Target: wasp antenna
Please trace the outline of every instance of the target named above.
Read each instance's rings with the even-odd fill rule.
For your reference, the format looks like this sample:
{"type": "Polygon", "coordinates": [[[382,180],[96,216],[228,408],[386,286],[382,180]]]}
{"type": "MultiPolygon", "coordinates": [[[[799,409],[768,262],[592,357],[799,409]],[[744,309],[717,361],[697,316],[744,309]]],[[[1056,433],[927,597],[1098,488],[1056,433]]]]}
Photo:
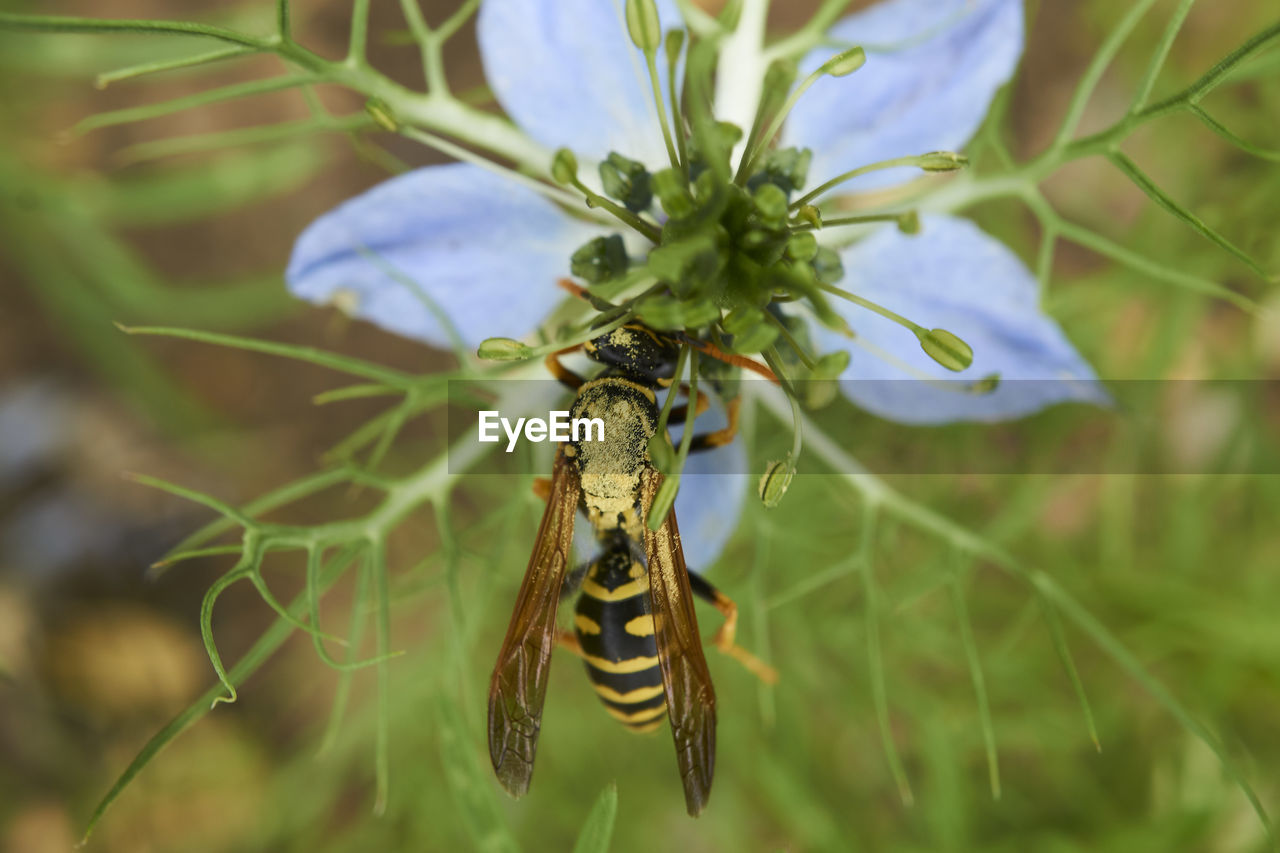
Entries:
{"type": "Polygon", "coordinates": [[[566,278],[560,278],[557,282],[558,286],[572,295],[583,300],[589,299],[587,289],[566,278]]]}
{"type": "Polygon", "coordinates": [[[779,384],[778,377],[770,368],[744,356],[725,352],[709,342],[684,336],[683,340],[701,353],[728,364],[751,371],[767,379],[775,384],[779,384]]]}

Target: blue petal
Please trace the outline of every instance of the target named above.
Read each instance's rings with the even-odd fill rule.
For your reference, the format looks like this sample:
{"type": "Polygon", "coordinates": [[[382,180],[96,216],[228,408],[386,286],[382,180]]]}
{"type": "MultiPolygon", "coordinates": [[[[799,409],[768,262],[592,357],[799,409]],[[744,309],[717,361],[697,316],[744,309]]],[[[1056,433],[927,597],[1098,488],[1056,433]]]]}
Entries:
{"type": "MultiPolygon", "coordinates": [[[[653,167],[666,164],[667,158],[643,56],[632,43],[626,29],[621,3],[610,0],[487,0],[481,6],[476,30],[488,82],[506,113],[534,139],[552,148],[567,146],[582,158],[600,160],[613,150],[653,167]]],[[[658,0],[661,24],[669,29],[683,24],[673,0],[658,0]]],[[[666,60],[660,55],[658,64],[664,81],[666,60]]]]}
{"type": "Polygon", "coordinates": [[[848,302],[833,298],[832,306],[846,318],[866,348],[824,329],[817,332],[826,350],[849,349],[853,358],[840,386],[861,407],[883,417],[914,425],[958,420],[993,421],[1023,416],[1060,401],[1079,401],[1105,405],[1110,401],[1088,363],[1078,354],[1055,321],[1040,311],[1037,281],[1009,249],[967,220],[936,215],[924,217],[922,234],[905,236],[893,228],[883,228],[841,254],[847,274],[842,286],[925,327],[947,329],[973,347],[973,364],[962,373],[950,373],[925,354],[910,330],[848,302]],[[962,386],[995,372],[1002,380],[995,392],[983,395],[962,392],[962,386]],[[875,347],[910,367],[910,373],[871,354],[875,347]],[[945,389],[918,378],[920,374],[947,381],[945,389]]]}
{"type": "Polygon", "coordinates": [[[298,239],[285,277],[293,294],[320,304],[338,303],[353,308],[355,315],[402,335],[445,348],[452,341],[433,308],[443,312],[469,347],[490,336],[525,337],[564,295],[556,286],[557,279],[569,274],[569,254],[598,232],[572,219],[531,189],[469,164],[451,164],[420,169],[391,179],[346,202],[313,222],[298,239]]]}
{"type": "MultiPolygon", "coordinates": [[[[691,570],[702,573],[716,562],[737,526],[744,502],[750,488],[745,446],[740,438],[727,446],[689,456],[681,478],[681,487],[676,499],[675,508],[686,562],[691,570]]],[[[705,416],[698,419],[696,428],[698,433],[719,428],[724,422],[705,416]]]]}
{"type": "MultiPolygon", "coordinates": [[[[847,78],[821,78],[801,99],[789,117],[784,144],[810,147],[814,152],[809,181],[813,186],[853,168],[892,158],[941,150],[960,150],[978,129],[997,90],[1012,77],[1024,44],[1022,0],[889,0],[841,20],[830,30],[832,39],[868,47],[866,66],[847,78]]],[[[919,176],[918,170],[899,169],[869,174],[844,186],[864,190],[893,184],[919,176]]],[[[812,52],[803,62],[803,72],[812,71],[835,52],[830,47],[812,52]]]]}

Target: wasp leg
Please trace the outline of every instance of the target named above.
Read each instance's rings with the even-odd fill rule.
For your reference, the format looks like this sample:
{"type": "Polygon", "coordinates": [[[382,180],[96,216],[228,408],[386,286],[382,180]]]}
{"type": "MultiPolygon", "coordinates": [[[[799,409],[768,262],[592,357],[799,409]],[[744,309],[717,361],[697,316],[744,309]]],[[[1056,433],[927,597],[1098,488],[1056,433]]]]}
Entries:
{"type": "MultiPolygon", "coordinates": [[[[673,424],[683,424],[686,420],[688,416],[688,403],[673,406],[668,418],[668,423],[673,424]]],[[[710,406],[709,397],[705,394],[699,394],[696,399],[695,412],[695,416],[700,416],[706,412],[710,406]]],[[[688,386],[682,386],[681,390],[688,394],[688,386]]]]}
{"type": "Polygon", "coordinates": [[[777,683],[778,675],[776,670],[736,644],[736,633],[738,610],[736,603],[721,592],[705,579],[689,570],[691,592],[711,604],[723,614],[725,621],[710,641],[717,649],[735,660],[763,682],[771,685],[777,683]]]}
{"type": "Polygon", "coordinates": [[[556,351],[546,356],[545,363],[550,373],[560,382],[571,389],[577,391],[586,380],[569,369],[559,362],[559,357],[576,351],[581,348],[581,344],[556,351]]]}
{"type": "Polygon", "coordinates": [[[705,451],[726,445],[732,442],[736,436],[739,423],[740,397],[734,397],[725,405],[729,423],[725,428],[712,432],[693,436],[690,445],[690,452],[705,451]]]}
{"type": "Polygon", "coordinates": [[[572,631],[562,630],[558,632],[558,645],[562,648],[578,657],[585,659],[586,655],[577,636],[572,631]]]}

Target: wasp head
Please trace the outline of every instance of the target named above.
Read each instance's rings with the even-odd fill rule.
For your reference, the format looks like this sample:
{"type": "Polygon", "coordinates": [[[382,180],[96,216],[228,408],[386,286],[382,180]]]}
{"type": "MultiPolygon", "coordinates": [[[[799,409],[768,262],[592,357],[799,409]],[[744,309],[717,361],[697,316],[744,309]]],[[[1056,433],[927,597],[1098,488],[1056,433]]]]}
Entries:
{"type": "Polygon", "coordinates": [[[584,347],[588,356],[612,369],[614,373],[625,376],[649,387],[668,384],[673,377],[680,352],[680,345],[674,338],[654,330],[640,323],[629,323],[587,342],[584,347]]]}

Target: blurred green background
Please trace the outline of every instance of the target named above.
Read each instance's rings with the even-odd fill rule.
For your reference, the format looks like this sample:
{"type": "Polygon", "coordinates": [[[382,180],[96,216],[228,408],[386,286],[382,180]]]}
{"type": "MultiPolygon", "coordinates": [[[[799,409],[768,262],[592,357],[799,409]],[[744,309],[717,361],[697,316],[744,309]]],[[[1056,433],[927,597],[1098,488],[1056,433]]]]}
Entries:
{"type": "MultiPolygon", "coordinates": [[[[131,784],[96,830],[89,850],[570,849],[600,792],[617,782],[616,850],[1261,850],[1267,845],[1261,825],[1214,755],[1084,635],[1064,629],[1097,721],[1099,753],[1029,585],[980,562],[958,575],[984,674],[1000,765],[1000,799],[991,794],[983,734],[954,601],[950,546],[892,518],[880,525],[872,588],[847,561],[859,544],[859,498],[838,478],[799,477],[778,511],[752,506],[712,578],[744,606],[741,640],[783,673],[773,690],[712,654],[721,712],[716,791],[703,818],[686,818],[667,732],[631,737],[603,713],[574,661],[554,666],[533,793],[509,801],[489,775],[483,722],[486,682],[541,510],[525,486],[464,482],[443,525],[423,511],[391,540],[393,639],[389,800],[383,816],[372,814],[375,683],[371,670],[354,674],[341,724],[327,732],[339,675],[318,660],[306,636],[293,636],[240,693],[173,742],[131,784]],[[912,796],[905,804],[883,749],[867,643],[878,635],[889,722],[912,796]],[[443,549],[461,571],[442,572],[440,528],[453,535],[443,549]]],[[[196,622],[201,597],[229,557],[181,563],[153,580],[146,567],[210,516],[203,509],[122,479],[122,471],[146,472],[240,504],[316,469],[325,451],[381,409],[365,400],[317,409],[310,398],[340,383],[315,366],[185,341],[128,338],[113,323],[183,326],[334,349],[414,373],[448,368],[451,357],[289,300],[280,277],[294,237],[311,219],[402,166],[435,162],[433,153],[393,135],[312,134],[161,157],[151,143],[189,134],[226,133],[310,116],[298,92],[278,93],[75,135],[68,131],[86,116],[258,78],[279,68],[269,57],[93,88],[96,73],[190,50],[178,39],[0,34],[0,846],[23,853],[70,849],[97,802],[149,736],[213,683],[196,622]]],[[[957,521],[1069,589],[1220,740],[1273,815],[1280,810],[1280,477],[1242,474],[894,477],[909,500],[957,521]]],[[[1063,213],[1131,248],[1254,297],[1268,309],[1257,315],[1148,280],[1067,242],[1059,245],[1046,305],[1105,379],[1280,379],[1280,299],[1243,266],[1166,215],[1101,159],[1071,164],[1045,186],[1063,213]]],[[[1141,130],[1125,147],[1168,191],[1272,270],[1280,269],[1280,166],[1229,147],[1190,118],[1173,117],[1141,130]]],[[[1012,89],[1006,138],[1020,159],[1048,144],[1082,70],[1127,3],[1032,2],[1025,64],[1012,89]]],[[[1158,450],[1192,466],[1239,446],[1277,470],[1280,401],[1274,383],[1228,385],[1173,383],[1158,405],[1168,439],[1158,450]]],[[[1175,45],[1157,94],[1185,85],[1277,16],[1271,0],[1197,4],[1175,45]]],[[[1280,147],[1280,53],[1273,49],[1210,98],[1215,117],[1258,146],[1280,147]]],[[[267,27],[271,5],[164,0],[54,0],[0,4],[8,12],[191,19],[267,27]]],[[[1157,3],[1103,80],[1081,130],[1101,129],[1124,111],[1175,3],[1157,3]]],[[[272,611],[244,584],[222,598],[214,622],[223,658],[234,662],[273,621],[272,611]]],[[[374,64],[406,85],[418,82],[417,56],[394,4],[374,3],[374,64]]],[[[347,40],[346,2],[295,3],[296,37],[323,56],[339,56],[347,40]]],[[[975,218],[1035,263],[1037,228],[1025,208],[1005,200],[977,208],[975,218]]],[[[444,417],[438,412],[413,422],[394,448],[389,464],[418,465],[442,446],[444,417]]],[[[277,519],[309,523],[354,514],[369,498],[344,487],[320,493],[277,519]]],[[[458,91],[484,81],[469,28],[445,55],[458,91]]],[[[301,559],[272,561],[268,577],[281,600],[303,587],[301,559]]],[[[919,441],[974,453],[973,429],[918,429],[919,441]]],[[[844,408],[825,417],[857,418],[864,435],[902,443],[902,429],[844,408]]],[[[340,626],[356,590],[349,577],[325,598],[326,622],[340,626]]],[[[1152,449],[1115,441],[1105,454],[1123,472],[1152,449]]],[[[315,94],[334,114],[359,110],[358,97],[322,88],[315,94]]],[[[775,3],[779,29],[803,19],[814,3],[775,3]]],[[[1028,422],[1053,447],[1052,414],[1028,422]]],[[[427,19],[438,21],[453,4],[429,1],[427,19]]]]}

